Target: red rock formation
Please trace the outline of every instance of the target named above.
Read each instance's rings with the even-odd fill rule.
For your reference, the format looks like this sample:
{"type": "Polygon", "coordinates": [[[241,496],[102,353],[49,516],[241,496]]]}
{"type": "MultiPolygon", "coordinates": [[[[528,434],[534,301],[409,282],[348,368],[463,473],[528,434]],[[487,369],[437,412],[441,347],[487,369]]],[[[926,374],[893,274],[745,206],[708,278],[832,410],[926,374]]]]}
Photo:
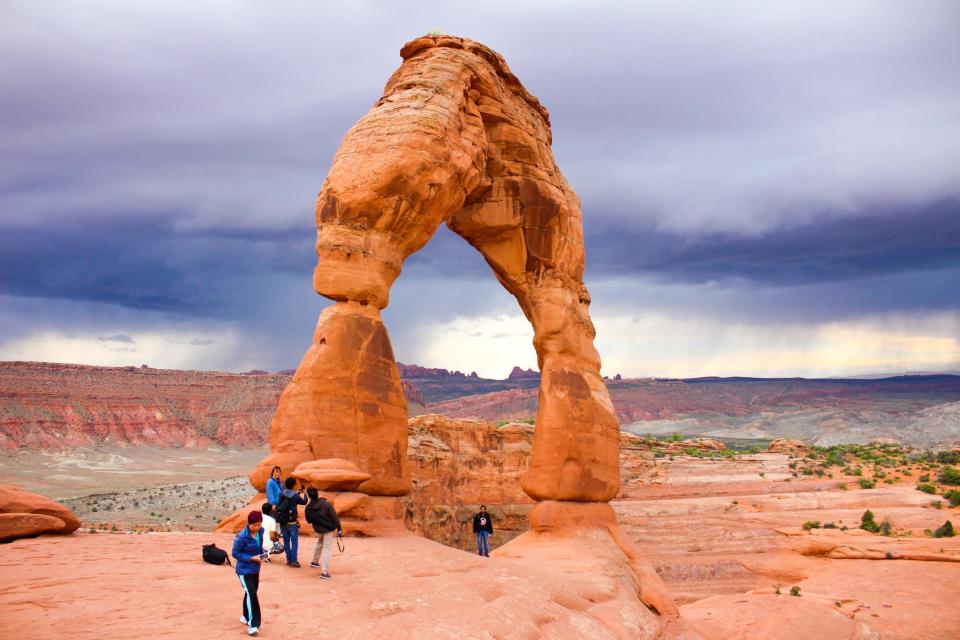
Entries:
{"type": "Polygon", "coordinates": [[[484,255],[499,281],[515,296],[534,329],[534,342],[542,375],[534,454],[522,487],[537,500],[608,501],[619,490],[618,426],[609,397],[599,374],[600,359],[592,344],[595,333],[588,311],[590,299],[583,282],[584,255],[580,203],[553,160],[548,113],[525,89],[497,53],[471,40],[443,36],[418,38],[402,48],[403,64],[388,82],[381,100],[345,135],[318,198],[316,210],[318,263],[314,273],[315,291],[337,302],[322,313],[312,345],[283,396],[271,428],[271,446],[294,441],[308,442],[315,458],[347,458],[373,477],[359,489],[372,495],[403,495],[409,487],[406,471],[406,411],[390,343],[378,312],[388,304],[390,289],[407,257],[424,246],[443,221],[484,255]]]}
{"type": "Polygon", "coordinates": [[[0,485],[0,543],[16,539],[50,533],[66,534],[75,531],[80,525],[79,519],[66,507],[50,499],[11,485],[0,485]]]}
{"type": "Polygon", "coordinates": [[[810,451],[809,446],[802,442],[797,440],[786,438],[779,438],[772,441],[768,447],[768,451],[772,453],[781,453],[793,455],[803,455],[810,451]]]}
{"type": "Polygon", "coordinates": [[[0,362],[0,448],[11,449],[21,448],[54,449],[83,446],[144,444],[161,447],[262,446],[266,440],[267,426],[280,394],[290,378],[277,375],[241,375],[225,373],[22,362],[0,362]]]}

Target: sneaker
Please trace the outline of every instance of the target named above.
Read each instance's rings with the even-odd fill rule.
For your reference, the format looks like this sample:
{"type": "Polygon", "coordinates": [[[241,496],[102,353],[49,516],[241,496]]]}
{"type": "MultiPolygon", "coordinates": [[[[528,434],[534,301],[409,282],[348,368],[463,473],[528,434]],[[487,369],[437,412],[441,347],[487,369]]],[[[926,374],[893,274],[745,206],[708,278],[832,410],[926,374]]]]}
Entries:
{"type": "Polygon", "coordinates": [[[317,562],[311,562],[310,565],[311,568],[319,568],[322,566],[317,562]]]}
{"type": "Polygon", "coordinates": [[[331,579],[331,578],[330,574],[326,572],[322,572],[319,577],[322,579],[331,579]]]}
{"type": "Polygon", "coordinates": [[[240,620],[244,625],[248,625],[248,620],[242,616],[241,616],[240,620]]]}
{"type": "Polygon", "coordinates": [[[292,566],[296,568],[300,568],[301,566],[301,565],[298,561],[294,561],[290,566],[292,566]]]}
{"type": "Polygon", "coordinates": [[[248,629],[248,635],[250,636],[254,636],[258,635],[258,628],[254,627],[248,629]]]}

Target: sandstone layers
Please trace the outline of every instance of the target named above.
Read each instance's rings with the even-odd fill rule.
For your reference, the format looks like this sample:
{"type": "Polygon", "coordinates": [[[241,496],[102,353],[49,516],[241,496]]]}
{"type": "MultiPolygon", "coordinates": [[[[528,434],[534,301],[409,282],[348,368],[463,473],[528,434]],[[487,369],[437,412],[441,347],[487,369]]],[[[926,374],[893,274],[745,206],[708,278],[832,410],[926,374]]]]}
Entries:
{"type": "MultiPolygon", "coordinates": [[[[320,315],[312,345],[283,395],[271,426],[270,443],[274,452],[291,451],[288,463],[302,464],[306,446],[312,459],[340,458],[353,461],[372,477],[357,490],[375,496],[399,496],[408,492],[406,407],[390,342],[380,316],[405,259],[424,246],[443,223],[481,252],[503,286],[514,296],[533,327],[541,380],[533,456],[522,487],[534,500],[609,501],[619,491],[618,422],[600,374],[600,359],[592,343],[595,333],[588,311],[590,299],[583,282],[584,252],[579,200],[552,158],[549,114],[512,73],[501,56],[477,42],[444,36],[418,38],[402,48],[403,63],[390,79],[380,101],[346,133],[318,198],[316,210],[318,264],[313,275],[315,291],[336,302],[320,315]]],[[[256,486],[278,458],[263,461],[252,477],[256,486]]]]}
{"type": "Polygon", "coordinates": [[[50,533],[73,533],[80,525],[80,520],[66,507],[50,499],[11,485],[0,485],[0,543],[16,539],[50,533]]]}

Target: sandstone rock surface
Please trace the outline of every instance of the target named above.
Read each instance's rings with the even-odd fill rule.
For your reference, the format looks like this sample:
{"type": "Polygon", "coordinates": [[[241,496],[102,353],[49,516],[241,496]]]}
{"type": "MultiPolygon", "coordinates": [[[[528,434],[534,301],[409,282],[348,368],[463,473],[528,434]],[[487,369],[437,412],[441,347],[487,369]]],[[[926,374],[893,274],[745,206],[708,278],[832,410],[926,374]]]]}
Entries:
{"type": "Polygon", "coordinates": [[[318,197],[316,211],[318,263],[314,273],[315,291],[337,302],[321,314],[314,341],[282,398],[271,428],[271,446],[293,441],[308,442],[315,458],[346,458],[373,476],[359,490],[372,495],[402,495],[410,489],[406,466],[406,409],[390,343],[379,314],[406,257],[424,246],[444,222],[481,253],[502,285],[514,296],[533,327],[541,379],[534,452],[522,488],[536,500],[608,501],[617,494],[620,482],[617,452],[619,430],[612,403],[599,373],[601,361],[593,345],[595,331],[588,312],[590,297],[583,283],[584,257],[582,218],[578,198],[553,161],[549,114],[512,73],[501,56],[481,44],[460,37],[422,37],[402,47],[403,63],[390,79],[379,102],[346,133],[318,197]]]}
{"type": "Polygon", "coordinates": [[[28,537],[49,533],[73,533],[80,525],[80,521],[69,509],[50,499],[11,485],[0,485],[0,542],[5,542],[19,538],[28,537]]]}
{"type": "Polygon", "coordinates": [[[767,450],[772,453],[779,453],[791,455],[802,455],[810,450],[809,446],[798,440],[786,438],[777,438],[770,443],[767,450]]]}
{"type": "Polygon", "coordinates": [[[289,474],[306,485],[314,487],[321,491],[352,491],[371,478],[370,474],[360,471],[359,467],[350,461],[339,459],[325,459],[304,462],[299,465],[289,474]]]}

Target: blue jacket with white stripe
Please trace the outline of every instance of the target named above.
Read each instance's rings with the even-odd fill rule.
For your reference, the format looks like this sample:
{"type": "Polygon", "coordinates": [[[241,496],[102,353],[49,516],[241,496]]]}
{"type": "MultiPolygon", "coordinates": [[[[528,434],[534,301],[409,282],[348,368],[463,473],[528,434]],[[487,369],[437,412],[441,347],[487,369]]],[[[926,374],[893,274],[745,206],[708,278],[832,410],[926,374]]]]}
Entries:
{"type": "Polygon", "coordinates": [[[258,574],[260,570],[260,564],[251,560],[251,558],[260,556],[262,552],[262,527],[255,536],[251,534],[248,527],[244,527],[244,529],[237,534],[234,541],[231,555],[236,559],[236,574],[241,575],[258,574]]]}

